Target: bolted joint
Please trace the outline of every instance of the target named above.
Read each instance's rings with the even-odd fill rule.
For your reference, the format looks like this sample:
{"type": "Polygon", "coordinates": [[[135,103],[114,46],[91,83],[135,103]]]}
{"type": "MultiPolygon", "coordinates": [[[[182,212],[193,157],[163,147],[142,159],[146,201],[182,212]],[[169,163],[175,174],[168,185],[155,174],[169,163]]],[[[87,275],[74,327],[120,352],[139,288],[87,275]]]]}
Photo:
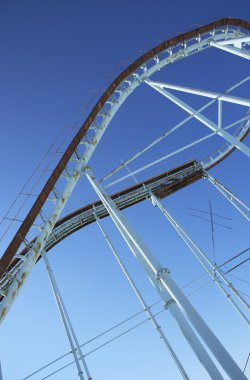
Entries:
{"type": "Polygon", "coordinates": [[[164,278],[165,276],[170,274],[170,270],[167,268],[161,268],[161,269],[157,271],[156,278],[158,280],[160,280],[164,278]]]}
{"type": "Polygon", "coordinates": [[[203,171],[202,176],[204,179],[209,179],[209,176],[207,172],[205,171],[203,171]]]}
{"type": "Polygon", "coordinates": [[[176,303],[174,299],[171,299],[165,303],[164,308],[164,309],[168,310],[171,305],[175,303],[176,303]]]}
{"type": "Polygon", "coordinates": [[[90,171],[91,170],[90,166],[87,166],[87,165],[82,168],[82,173],[85,173],[90,171]]]}
{"type": "Polygon", "coordinates": [[[155,199],[154,199],[153,195],[150,194],[149,197],[150,195],[150,199],[153,206],[156,207],[155,199]]]}

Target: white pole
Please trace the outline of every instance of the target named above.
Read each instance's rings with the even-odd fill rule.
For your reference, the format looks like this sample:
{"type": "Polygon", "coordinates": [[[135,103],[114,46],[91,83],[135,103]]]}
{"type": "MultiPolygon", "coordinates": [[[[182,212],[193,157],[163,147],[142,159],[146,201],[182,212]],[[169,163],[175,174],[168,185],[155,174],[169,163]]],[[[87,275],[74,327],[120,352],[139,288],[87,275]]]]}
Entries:
{"type": "Polygon", "coordinates": [[[241,57],[250,60],[250,56],[249,51],[245,51],[241,49],[230,46],[221,45],[221,44],[211,41],[210,44],[210,45],[219,49],[223,50],[241,57]]]}
{"type": "Polygon", "coordinates": [[[150,319],[155,327],[157,332],[169,351],[173,359],[183,378],[183,379],[190,380],[185,370],[173,349],[162,330],[161,327],[156,320],[154,316],[143,297],[123,262],[120,257],[112,242],[110,237],[104,229],[101,223],[99,217],[95,216],[96,221],[103,235],[115,257],[117,261],[129,282],[137,297],[143,306],[150,319]]]}
{"type": "Polygon", "coordinates": [[[244,36],[246,37],[241,37],[237,38],[229,39],[218,41],[217,42],[218,45],[225,45],[232,44],[236,45],[240,44],[241,45],[243,43],[250,43],[250,36],[244,36]]]}
{"type": "Polygon", "coordinates": [[[241,295],[233,285],[232,283],[228,281],[220,269],[220,268],[213,264],[209,258],[201,250],[197,245],[187,234],[182,228],[175,220],[166,208],[162,204],[158,198],[150,191],[150,196],[152,203],[158,207],[162,213],[175,229],[180,236],[184,241],[207,272],[213,279],[217,285],[223,293],[232,304],[247,324],[250,327],[250,322],[246,315],[242,311],[239,307],[234,301],[221,284],[219,279],[220,277],[223,281],[237,297],[249,311],[249,305],[245,299],[241,295]]]}
{"type": "Polygon", "coordinates": [[[235,195],[228,189],[224,186],[217,180],[213,178],[210,174],[207,173],[205,178],[207,178],[221,193],[224,197],[226,197],[233,206],[249,221],[250,221],[250,215],[249,213],[250,209],[248,205],[243,202],[235,195]],[[248,213],[243,209],[244,207],[248,212],[248,213]],[[238,206],[241,205],[242,207],[238,206]],[[237,203],[238,201],[238,205],[237,203]]]}
{"type": "Polygon", "coordinates": [[[139,238],[111,198],[106,193],[94,176],[89,167],[85,167],[85,174],[99,197],[103,203],[127,243],[138,260],[144,268],[150,279],[160,294],[163,300],[167,303],[169,310],[178,322],[184,335],[199,359],[202,363],[210,375],[212,379],[224,379],[217,368],[196,336],[184,316],[188,318],[223,368],[232,380],[247,380],[246,377],[214,334],[191,304],[186,298],[170,276],[170,272],[164,269],[145,245],[143,241],[139,238]]]}
{"type": "Polygon", "coordinates": [[[162,82],[153,81],[147,78],[144,82],[150,85],[155,86],[162,88],[166,88],[174,90],[192,94],[219,100],[228,102],[245,106],[250,107],[250,100],[233,96],[230,95],[217,93],[215,92],[192,88],[179,85],[162,82]]]}
{"type": "Polygon", "coordinates": [[[74,357],[78,371],[78,375],[81,380],[84,380],[83,374],[77,353],[78,351],[82,363],[84,368],[87,375],[88,380],[92,380],[85,360],[79,343],[74,330],[66,308],[64,303],[56,281],[54,275],[53,271],[49,262],[47,255],[44,249],[42,252],[42,256],[45,262],[46,267],[53,291],[59,310],[69,341],[71,347],[72,353],[74,357]],[[74,343],[75,341],[76,349],[74,343]],[[77,351],[76,350],[77,347],[77,351]]]}

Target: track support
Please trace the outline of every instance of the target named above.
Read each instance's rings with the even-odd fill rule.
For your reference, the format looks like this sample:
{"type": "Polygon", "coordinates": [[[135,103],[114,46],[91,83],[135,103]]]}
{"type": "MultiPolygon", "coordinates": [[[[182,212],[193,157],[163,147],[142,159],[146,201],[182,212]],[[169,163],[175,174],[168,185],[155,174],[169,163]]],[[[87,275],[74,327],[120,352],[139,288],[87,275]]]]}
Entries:
{"type": "Polygon", "coordinates": [[[88,380],[92,380],[83,354],[79,343],[72,325],[71,321],[64,303],[56,281],[54,275],[54,274],[47,257],[47,253],[43,249],[42,254],[43,260],[44,258],[46,268],[56,301],[67,335],[69,341],[76,365],[78,373],[79,379],[84,380],[83,371],[81,367],[81,362],[86,374],[88,380]],[[78,355],[81,357],[79,361],[78,355]]]}
{"type": "Polygon", "coordinates": [[[222,128],[218,128],[216,124],[206,117],[178,98],[169,92],[164,88],[164,83],[156,82],[146,79],[145,82],[146,83],[167,98],[184,110],[191,115],[191,114],[195,115],[193,117],[198,120],[216,133],[227,141],[228,143],[237,148],[247,156],[250,157],[250,148],[237,139],[222,128]]]}
{"type": "Polygon", "coordinates": [[[166,347],[175,363],[183,378],[183,379],[188,380],[190,379],[172,347],[166,337],[157,321],[143,297],[137,286],[132,278],[123,262],[120,257],[111,239],[107,233],[104,229],[99,218],[96,216],[96,221],[103,235],[115,257],[118,263],[125,275],[131,286],[133,290],[149,317],[155,327],[156,330],[166,347]]]}
{"type": "Polygon", "coordinates": [[[240,212],[249,222],[250,220],[250,208],[247,204],[242,201],[234,194],[217,180],[210,175],[211,174],[206,173],[205,178],[206,178],[213,184],[215,188],[220,191],[223,196],[240,212]]]}
{"type": "Polygon", "coordinates": [[[140,263],[146,272],[149,278],[158,292],[178,324],[183,334],[198,358],[212,379],[215,380],[224,378],[220,372],[197,336],[189,323],[190,322],[211,351],[217,360],[228,375],[230,379],[237,380],[246,380],[246,377],[227,351],[179,288],[171,277],[170,271],[162,266],[146,246],[142,240],[136,233],[110,197],[105,192],[93,174],[89,167],[85,167],[84,171],[86,176],[99,197],[103,203],[120,232],[133,253],[140,263]]]}
{"type": "Polygon", "coordinates": [[[150,191],[150,197],[153,205],[158,207],[165,217],[171,224],[175,229],[179,235],[184,241],[204,268],[222,292],[224,294],[234,307],[249,327],[250,325],[250,321],[237,304],[231,296],[224,288],[221,283],[220,278],[234,294],[243,305],[249,310],[249,305],[242,295],[235,288],[232,283],[228,281],[222,272],[219,267],[212,263],[211,261],[205,254],[197,245],[187,234],[183,229],[176,221],[166,208],[156,196],[150,191]]]}

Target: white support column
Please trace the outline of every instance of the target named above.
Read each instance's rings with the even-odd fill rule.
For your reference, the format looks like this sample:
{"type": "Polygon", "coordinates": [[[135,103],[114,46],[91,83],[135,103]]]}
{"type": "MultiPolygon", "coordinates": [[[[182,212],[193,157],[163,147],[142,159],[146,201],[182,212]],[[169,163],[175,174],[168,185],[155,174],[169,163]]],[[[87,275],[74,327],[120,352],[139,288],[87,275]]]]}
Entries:
{"type": "Polygon", "coordinates": [[[158,198],[150,191],[150,197],[152,202],[154,206],[157,206],[162,213],[175,229],[179,235],[184,241],[200,263],[211,277],[218,287],[231,303],[249,327],[250,325],[250,321],[237,304],[231,296],[224,288],[219,280],[220,277],[223,281],[249,311],[249,305],[245,299],[240,294],[235,288],[232,283],[228,281],[220,269],[220,268],[213,264],[209,258],[205,254],[197,245],[187,234],[180,225],[175,221],[173,217],[166,208],[162,204],[158,198]]]}
{"type": "Polygon", "coordinates": [[[222,103],[221,99],[218,99],[218,129],[221,129],[222,127],[222,103]]]}
{"type": "Polygon", "coordinates": [[[250,60],[250,53],[247,51],[242,50],[242,49],[230,46],[226,46],[216,42],[211,41],[210,44],[212,46],[225,51],[246,59],[250,60]]]}
{"type": "Polygon", "coordinates": [[[223,377],[213,362],[186,319],[187,317],[191,323],[199,334],[229,377],[234,380],[247,380],[246,377],[218,339],[204,321],[172,279],[169,270],[161,266],[161,265],[132,228],[124,216],[110,197],[106,193],[94,176],[89,167],[85,167],[85,174],[113,220],[130,248],[148,275],[151,281],[167,305],[170,312],[176,320],[188,342],[212,379],[223,379],[223,377]]]}
{"type": "Polygon", "coordinates": [[[51,266],[47,257],[47,254],[44,249],[42,252],[42,256],[45,262],[46,267],[53,291],[59,310],[68,338],[77,368],[78,372],[78,375],[81,380],[84,380],[83,372],[81,366],[78,356],[79,354],[82,364],[87,376],[88,380],[92,380],[83,354],[79,343],[74,330],[66,308],[64,303],[53,273],[51,266]],[[76,344],[76,349],[75,347],[76,344]]]}
{"type": "Polygon", "coordinates": [[[225,197],[226,197],[233,206],[249,221],[250,221],[250,207],[242,201],[228,189],[224,186],[217,180],[213,178],[210,174],[207,173],[205,178],[207,178],[221,193],[225,197]]]}
{"type": "Polygon", "coordinates": [[[0,380],[3,380],[2,369],[1,364],[1,360],[0,362],[0,380]]]}
{"type": "Polygon", "coordinates": [[[218,126],[206,117],[201,114],[197,112],[191,107],[181,100],[167,91],[163,88],[162,88],[157,85],[152,84],[149,80],[145,80],[145,83],[149,84],[150,86],[167,98],[190,114],[194,114],[194,118],[198,120],[222,137],[231,144],[237,148],[249,157],[250,157],[250,148],[234,137],[223,129],[221,127],[219,130],[218,126]]]}
{"type": "Polygon", "coordinates": [[[96,221],[103,235],[115,257],[119,265],[124,273],[130,284],[137,297],[143,306],[150,319],[155,327],[157,332],[169,351],[171,356],[175,363],[183,378],[183,379],[190,380],[185,370],[168,340],[162,330],[160,325],[159,325],[141,293],[135,283],[128,271],[126,267],[121,259],[110,238],[106,231],[104,229],[101,223],[99,217],[95,216],[96,221]]]}

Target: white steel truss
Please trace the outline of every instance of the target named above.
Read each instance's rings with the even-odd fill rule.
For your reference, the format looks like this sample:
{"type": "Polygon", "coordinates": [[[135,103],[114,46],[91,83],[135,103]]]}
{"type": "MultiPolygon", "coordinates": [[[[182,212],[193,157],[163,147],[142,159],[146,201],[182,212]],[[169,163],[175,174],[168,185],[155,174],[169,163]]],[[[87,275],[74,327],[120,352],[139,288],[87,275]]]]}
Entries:
{"type": "Polygon", "coordinates": [[[188,321],[192,324],[196,331],[204,341],[230,378],[235,380],[246,379],[246,377],[214,334],[188,300],[171,277],[169,269],[163,267],[149,250],[141,239],[135,232],[131,226],[112,200],[106,193],[94,176],[90,168],[86,166],[85,174],[119,230],[129,247],[144,269],[171,313],[181,328],[181,330],[194,352],[205,368],[212,379],[223,379],[223,377],[194,332],[188,321]]]}
{"type": "Polygon", "coordinates": [[[165,345],[177,367],[183,379],[189,380],[190,379],[187,374],[179,359],[174,350],[169,342],[160,325],[159,325],[150,308],[147,304],[145,300],[137,286],[135,282],[129,273],[124,263],[121,259],[111,239],[105,230],[99,218],[96,216],[96,221],[103,235],[115,257],[118,263],[130,284],[132,288],[140,302],[143,306],[145,311],[148,315],[154,326],[157,332],[165,345]]]}
{"type": "MultiPolygon", "coordinates": [[[[145,79],[145,83],[146,83],[167,98],[184,110],[191,115],[192,114],[194,118],[198,120],[212,130],[217,134],[225,139],[229,143],[237,148],[249,157],[250,157],[250,148],[233,136],[220,127],[220,129],[214,122],[210,120],[205,116],[198,112],[181,100],[172,94],[165,90],[165,83],[158,82],[152,81],[148,79],[145,79]]],[[[186,92],[188,92],[186,87],[186,92]]]]}
{"type": "MultiPolygon", "coordinates": [[[[21,267],[18,268],[18,272],[13,276],[5,275],[0,285],[0,293],[4,295],[0,304],[0,321],[2,321],[8,312],[15,298],[19,293],[25,281],[40,255],[52,231],[55,224],[81,176],[82,169],[87,164],[100,140],[113,117],[129,95],[142,83],[153,74],[167,65],[191,55],[198,53],[210,47],[209,43],[212,41],[220,41],[224,39],[237,38],[244,37],[243,31],[239,30],[235,32],[235,27],[219,28],[189,41],[189,45],[181,43],[164,51],[162,55],[154,57],[123,80],[119,86],[115,89],[107,99],[105,103],[91,123],[86,135],[79,143],[79,151],[74,153],[71,162],[75,164],[74,169],[70,171],[64,168],[65,174],[63,173],[58,181],[66,181],[61,194],[54,198],[54,192],[53,190],[51,196],[55,201],[50,203],[53,207],[50,206],[51,211],[49,216],[41,222],[35,222],[34,227],[40,226],[40,233],[35,241],[30,248],[30,242],[26,243],[29,248],[29,252],[21,267]]],[[[226,152],[222,152],[215,158],[210,159],[218,161],[226,152]]],[[[44,206],[49,206],[47,201],[44,206]]],[[[43,214],[42,209],[40,215],[43,214]]]]}
{"type": "MultiPolygon", "coordinates": [[[[104,191],[90,170],[86,166],[94,151],[113,117],[126,99],[139,85],[146,82],[189,113],[190,117],[194,117],[214,131],[209,137],[215,134],[219,135],[229,142],[230,146],[235,146],[249,157],[250,149],[244,144],[240,140],[248,129],[249,123],[247,122],[237,137],[233,137],[222,128],[222,101],[229,101],[246,106],[250,105],[247,100],[220,94],[203,91],[200,95],[209,97],[218,101],[218,126],[199,112],[168,93],[165,89],[151,83],[150,76],[167,65],[213,46],[226,50],[249,59],[249,52],[243,49],[243,45],[249,42],[249,37],[245,37],[241,30],[228,27],[218,29],[195,38],[187,42],[183,41],[175,46],[166,49],[160,57],[155,56],[138,68],[121,82],[117,88],[107,96],[105,103],[94,118],[85,137],[80,141],[71,158],[73,169],[68,171],[66,166],[59,180],[66,181],[60,194],[53,188],[51,195],[53,200],[49,217],[42,217],[39,226],[40,232],[35,241],[30,244],[27,240],[28,253],[26,257],[22,257],[20,266],[11,274],[7,273],[1,283],[0,292],[3,296],[0,306],[0,321],[4,318],[26,279],[39,257],[43,255],[43,250],[52,235],[55,224],[83,172],[84,172],[130,248],[143,267],[164,301],[166,306],[177,322],[191,347],[212,379],[222,380],[223,376],[197,336],[197,332],[230,378],[234,380],[245,380],[246,377],[219,341],[187,299],[170,276],[170,271],[162,266],[137,235],[113,202],[104,191]],[[232,43],[234,47],[224,46],[232,43]]],[[[63,307],[56,284],[53,280],[51,269],[47,261],[47,268],[53,283],[53,287],[57,294],[58,305],[62,316],[68,324],[68,333],[71,329],[67,319],[67,313],[63,307]]],[[[225,156],[227,151],[219,151],[218,156],[209,158],[210,164],[219,161],[225,156]]],[[[83,379],[82,374],[77,364],[79,378],[83,379]]],[[[92,378],[82,362],[89,380],[92,378]]],[[[43,215],[42,209],[39,215],[43,215]]],[[[200,163],[205,167],[207,164],[200,163]]],[[[37,228],[37,224],[32,225],[37,228]]]]}
{"type": "Polygon", "coordinates": [[[149,194],[153,205],[158,207],[162,213],[175,229],[179,235],[184,241],[197,259],[211,277],[216,284],[222,292],[231,303],[249,327],[250,326],[250,322],[248,318],[245,314],[239,307],[232,297],[225,289],[221,284],[221,280],[234,294],[243,305],[249,310],[250,306],[244,298],[237,290],[234,286],[231,281],[228,281],[223,273],[219,267],[211,262],[211,261],[207,256],[190,237],[173,217],[163,204],[161,203],[160,199],[151,192],[149,194]]]}
{"type": "MultiPolygon", "coordinates": [[[[140,151],[132,156],[101,179],[101,182],[106,180],[121,169],[139,157],[167,137],[184,125],[193,118],[196,113],[199,113],[206,109],[218,100],[218,128],[221,128],[222,122],[222,103],[220,99],[215,98],[207,103],[192,114],[176,125],[168,130],[158,138],[151,143],[140,151]]],[[[233,90],[234,90],[243,84],[250,80],[250,76],[247,77],[235,84],[231,87],[223,94],[220,96],[225,96],[233,90]]],[[[227,130],[242,122],[249,119],[250,117],[248,114],[245,117],[224,127],[225,130],[227,130]]],[[[196,140],[198,141],[187,145],[181,148],[183,151],[188,148],[202,141],[215,135],[216,133],[215,131],[214,133],[204,137],[204,140],[196,140]]],[[[170,153],[162,158],[164,160],[180,152],[177,149],[177,151],[170,153]]],[[[107,188],[120,181],[127,177],[121,177],[117,182],[113,182],[105,186],[107,188]]],[[[160,162],[156,160],[154,164],[160,162]]],[[[240,134],[239,138],[240,140],[241,136],[240,134]]]]}
{"type": "Polygon", "coordinates": [[[165,88],[172,89],[178,91],[197,95],[210,98],[219,100],[227,102],[244,106],[250,107],[250,100],[229,95],[225,94],[216,93],[216,92],[207,91],[199,89],[196,89],[184,86],[173,84],[162,82],[158,82],[150,80],[145,80],[145,82],[152,86],[156,86],[161,88],[165,88]]]}
{"type": "Polygon", "coordinates": [[[230,39],[222,41],[210,41],[210,45],[217,48],[233,54],[238,56],[249,60],[250,58],[250,52],[247,50],[243,50],[243,46],[244,42],[249,44],[250,40],[249,36],[246,37],[238,38],[234,39],[230,39]],[[232,46],[227,46],[229,45],[234,45],[232,46]]]}

